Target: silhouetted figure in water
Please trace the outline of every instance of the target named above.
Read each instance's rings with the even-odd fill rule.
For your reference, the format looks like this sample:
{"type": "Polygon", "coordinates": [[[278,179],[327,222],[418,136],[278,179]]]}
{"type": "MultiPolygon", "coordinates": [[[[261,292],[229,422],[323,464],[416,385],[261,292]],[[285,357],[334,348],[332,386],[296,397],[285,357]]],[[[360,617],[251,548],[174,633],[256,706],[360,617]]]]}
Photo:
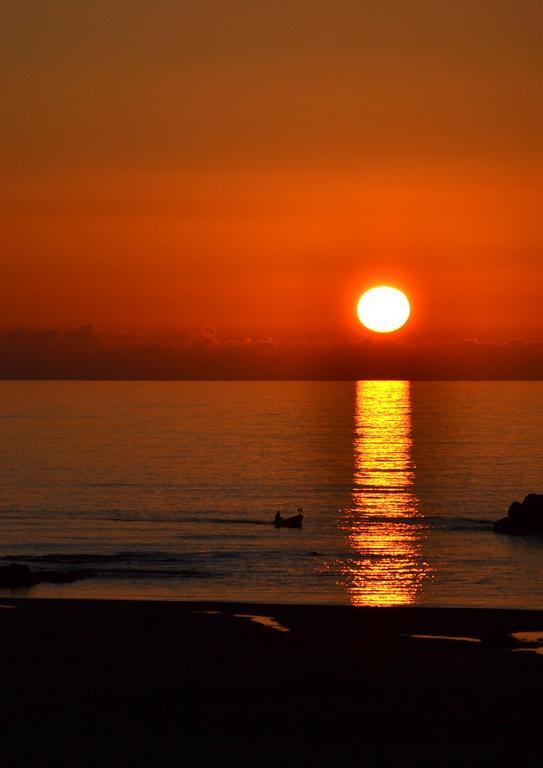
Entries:
{"type": "Polygon", "coordinates": [[[280,527],[282,519],[280,511],[277,511],[275,515],[274,522],[275,527],[280,527]]]}

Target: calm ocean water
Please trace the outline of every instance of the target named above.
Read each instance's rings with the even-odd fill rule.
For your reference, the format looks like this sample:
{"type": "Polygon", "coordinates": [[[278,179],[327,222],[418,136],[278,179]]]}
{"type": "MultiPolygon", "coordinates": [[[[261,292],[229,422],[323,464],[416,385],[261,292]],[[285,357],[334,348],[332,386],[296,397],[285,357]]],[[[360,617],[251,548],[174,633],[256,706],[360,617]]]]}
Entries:
{"type": "Polygon", "coordinates": [[[491,525],[515,498],[543,490],[543,382],[351,382],[0,382],[0,561],[27,563],[34,570],[78,577],[70,584],[41,584],[22,593],[31,595],[92,596],[344,603],[378,605],[405,604],[524,607],[543,608],[543,539],[496,536],[491,525]],[[292,514],[301,505],[306,516],[303,530],[277,530],[270,524],[276,510],[292,514]]]}

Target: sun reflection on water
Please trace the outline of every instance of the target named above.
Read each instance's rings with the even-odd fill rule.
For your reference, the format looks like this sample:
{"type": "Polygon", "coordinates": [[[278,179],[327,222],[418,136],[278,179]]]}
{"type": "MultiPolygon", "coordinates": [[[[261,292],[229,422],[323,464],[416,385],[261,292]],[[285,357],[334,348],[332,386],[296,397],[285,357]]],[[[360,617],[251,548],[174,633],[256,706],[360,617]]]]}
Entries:
{"type": "Polygon", "coordinates": [[[419,588],[429,569],[421,555],[422,522],[419,517],[417,497],[414,488],[415,467],[412,452],[410,383],[402,381],[359,381],[356,385],[354,452],[354,468],[352,504],[342,522],[352,554],[343,566],[345,583],[353,605],[406,605],[414,602],[419,588]]]}

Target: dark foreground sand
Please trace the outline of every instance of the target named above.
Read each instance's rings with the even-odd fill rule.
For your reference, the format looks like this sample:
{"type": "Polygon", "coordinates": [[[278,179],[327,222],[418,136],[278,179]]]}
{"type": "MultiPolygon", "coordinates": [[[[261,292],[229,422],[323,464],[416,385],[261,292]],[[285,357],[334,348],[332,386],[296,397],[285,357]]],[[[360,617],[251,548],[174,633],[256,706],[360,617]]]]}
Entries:
{"type": "Polygon", "coordinates": [[[542,758],[543,657],[531,652],[513,652],[509,632],[543,629],[543,612],[412,609],[357,609],[333,607],[0,599],[0,608],[1,719],[0,766],[117,766],[280,765],[440,766],[542,764],[542,758]],[[233,614],[262,614],[272,617],[291,631],[280,632],[233,614]],[[465,636],[482,639],[482,643],[408,638],[408,633],[465,636]]]}

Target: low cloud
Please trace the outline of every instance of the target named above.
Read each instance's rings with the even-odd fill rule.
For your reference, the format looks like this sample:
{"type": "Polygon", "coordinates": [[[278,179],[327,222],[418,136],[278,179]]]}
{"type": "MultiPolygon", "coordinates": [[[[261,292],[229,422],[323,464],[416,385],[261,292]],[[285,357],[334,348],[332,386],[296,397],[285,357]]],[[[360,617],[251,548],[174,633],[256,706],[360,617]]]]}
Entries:
{"type": "Polygon", "coordinates": [[[543,342],[529,342],[517,339],[501,343],[490,343],[477,340],[463,340],[442,344],[409,344],[382,337],[368,337],[340,342],[295,340],[280,343],[271,338],[221,338],[213,327],[205,327],[192,334],[169,341],[153,341],[140,337],[100,332],[86,326],[67,331],[51,330],[17,330],[0,334],[0,378],[9,379],[351,379],[543,379],[543,342]]]}

